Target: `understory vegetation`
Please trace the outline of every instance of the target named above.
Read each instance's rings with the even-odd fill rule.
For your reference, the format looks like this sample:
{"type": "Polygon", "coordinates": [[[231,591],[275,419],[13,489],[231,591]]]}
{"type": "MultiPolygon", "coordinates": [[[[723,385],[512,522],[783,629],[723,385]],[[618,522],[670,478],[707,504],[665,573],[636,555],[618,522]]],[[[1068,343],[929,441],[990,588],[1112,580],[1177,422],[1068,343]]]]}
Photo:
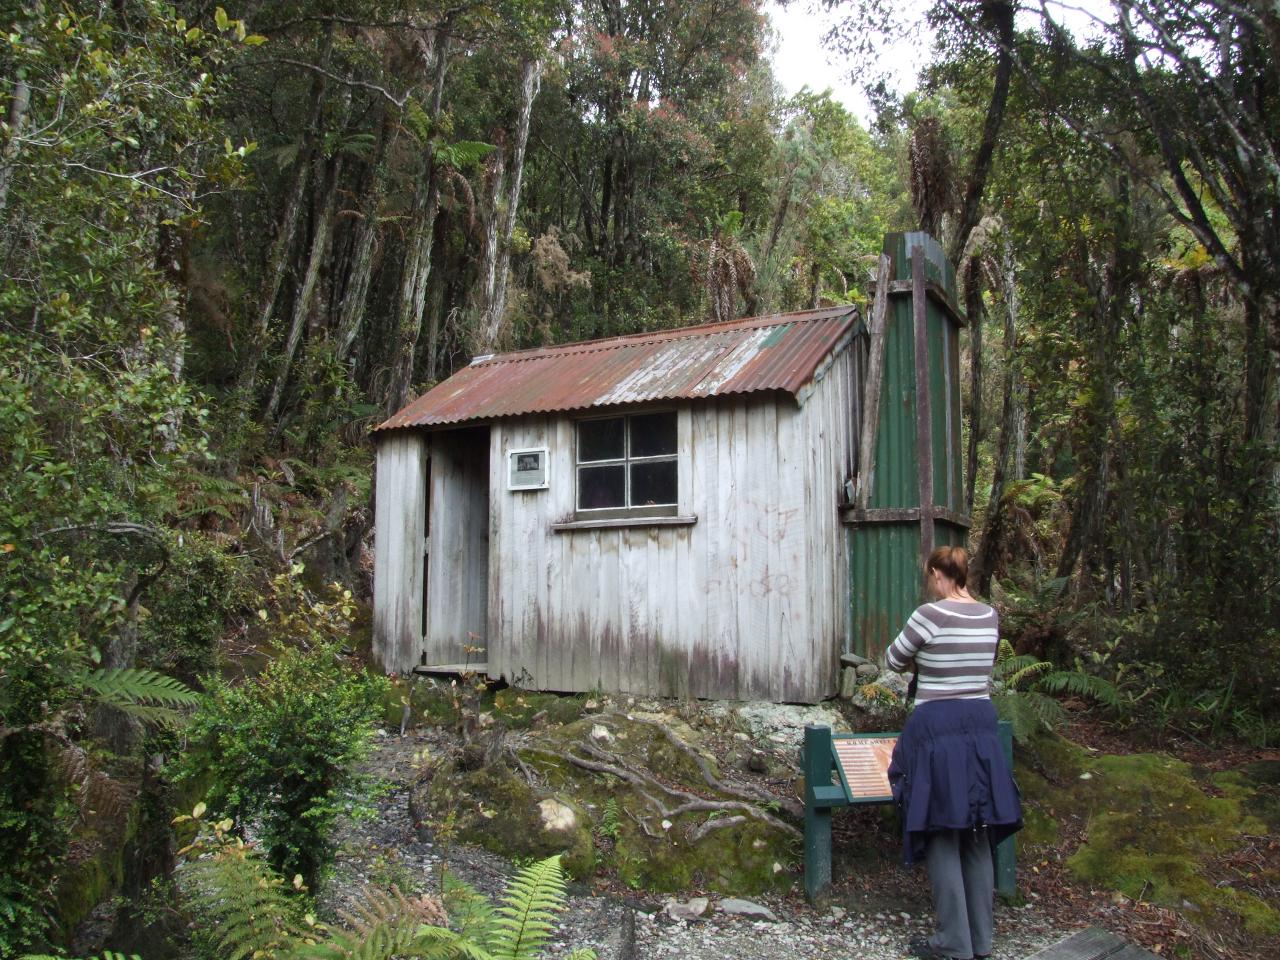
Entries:
{"type": "MultiPolygon", "coordinates": [[[[833,304],[865,305],[885,231],[925,229],[938,237],[957,269],[963,303],[965,472],[976,588],[1002,611],[1001,698],[1028,744],[1081,712],[1142,748],[1275,749],[1280,742],[1280,446],[1280,14],[1264,4],[1123,0],[1085,35],[1003,0],[940,1],[925,14],[936,44],[912,94],[875,82],[880,40],[901,27],[882,3],[824,3],[840,20],[829,41],[869,86],[872,113],[863,121],[827,91],[784,92],[771,72],[769,20],[758,0],[436,3],[407,0],[246,2],[0,0],[0,952],[69,949],[96,908],[118,896],[126,911],[171,910],[207,861],[254,873],[254,888],[289,904],[273,934],[329,957],[359,954],[347,932],[308,921],[308,892],[324,888],[335,821],[358,814],[374,788],[356,772],[378,721],[396,726],[415,695],[369,670],[373,425],[480,353],[833,304]],[[172,817],[205,803],[201,839],[172,817]]],[[[1100,827],[1076,856],[1079,876],[1141,897],[1178,897],[1271,936],[1272,912],[1181,875],[1182,864],[1219,851],[1237,788],[1141,755],[1127,759],[1155,796],[1195,783],[1209,806],[1174,862],[1152,864],[1124,848],[1122,833],[1149,829],[1140,814],[1100,827]]],[[[599,793],[589,777],[594,851],[607,838],[623,882],[654,885],[643,861],[646,832],[690,800],[643,785],[661,811],[599,793]]],[[[502,909],[482,936],[439,925],[435,907],[388,897],[370,906],[381,917],[417,918],[423,954],[465,941],[474,956],[501,955],[502,909]]],[[[690,831],[741,815],[760,833],[760,888],[790,866],[784,843],[726,793],[723,811],[682,810],[690,831]]],[[[574,727],[573,737],[503,762],[536,766],[550,752],[624,769],[589,752],[607,749],[574,727]]],[[[561,869],[546,860],[523,892],[550,910],[561,869]]],[[[509,715],[578,723],[578,707],[511,702],[509,715]]],[[[1073,775],[1123,783],[1128,769],[1095,758],[1073,775]]],[[[704,772],[690,757],[680,791],[710,793],[704,772]]]]}

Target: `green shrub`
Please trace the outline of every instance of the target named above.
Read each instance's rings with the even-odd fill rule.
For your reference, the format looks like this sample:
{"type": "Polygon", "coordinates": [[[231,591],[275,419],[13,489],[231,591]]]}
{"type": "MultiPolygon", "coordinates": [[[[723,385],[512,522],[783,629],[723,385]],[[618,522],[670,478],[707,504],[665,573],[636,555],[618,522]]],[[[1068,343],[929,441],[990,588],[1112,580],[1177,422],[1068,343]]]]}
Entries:
{"type": "Polygon", "coordinates": [[[188,777],[208,775],[212,784],[206,800],[213,811],[255,825],[272,866],[290,876],[298,873],[307,885],[314,886],[332,859],[331,831],[337,816],[355,807],[355,795],[365,783],[354,767],[366,755],[386,682],[369,675],[344,659],[335,644],[323,640],[286,650],[257,676],[235,684],[209,677],[209,698],[192,720],[192,737],[207,747],[194,752],[183,774],[188,777]]]}
{"type": "Polygon", "coordinates": [[[230,624],[251,607],[250,570],[243,560],[236,560],[211,540],[197,533],[188,532],[173,538],[167,568],[145,597],[145,609],[139,623],[139,661],[163,673],[189,681],[215,669],[217,645],[230,624]]]}

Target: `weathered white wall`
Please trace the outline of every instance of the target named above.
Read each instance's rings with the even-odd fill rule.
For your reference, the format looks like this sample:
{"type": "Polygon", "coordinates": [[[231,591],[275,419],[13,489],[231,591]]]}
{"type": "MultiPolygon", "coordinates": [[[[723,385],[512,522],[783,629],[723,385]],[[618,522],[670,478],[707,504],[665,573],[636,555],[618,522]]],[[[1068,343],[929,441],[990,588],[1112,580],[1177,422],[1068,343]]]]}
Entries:
{"type": "Polygon", "coordinates": [[[409,431],[396,431],[379,438],[376,455],[374,606],[373,615],[373,652],[375,661],[385,670],[406,671],[418,664],[421,653],[423,604],[426,444],[425,434],[409,431]]]}
{"type": "Polygon", "coordinates": [[[431,502],[429,530],[429,561],[427,567],[427,628],[424,646],[428,665],[476,663],[486,660],[486,653],[469,653],[464,646],[483,646],[487,628],[489,461],[489,431],[488,427],[434,432],[429,438],[431,502]]]}
{"type": "Polygon", "coordinates": [[[553,523],[574,519],[573,420],[562,416],[533,416],[494,424],[491,435],[487,649],[490,674],[537,689],[618,691],[676,696],[815,701],[835,692],[839,656],[849,629],[847,541],[836,509],[856,452],[850,426],[855,403],[849,350],[842,350],[798,407],[788,396],[700,401],[680,407],[679,513],[699,518],[691,526],[552,531],[553,523]],[[510,492],[505,483],[506,450],[546,445],[549,449],[550,490],[510,492]]]}

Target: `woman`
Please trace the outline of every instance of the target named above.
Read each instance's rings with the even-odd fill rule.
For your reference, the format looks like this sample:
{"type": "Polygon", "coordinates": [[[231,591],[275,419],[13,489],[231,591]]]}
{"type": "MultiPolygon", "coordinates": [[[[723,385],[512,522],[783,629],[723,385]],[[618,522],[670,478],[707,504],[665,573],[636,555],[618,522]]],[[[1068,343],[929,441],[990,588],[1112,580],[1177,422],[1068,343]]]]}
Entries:
{"type": "Polygon", "coordinates": [[[975,600],[967,590],[967,553],[960,547],[941,547],[932,552],[926,564],[927,587],[936,600],[916,609],[887,652],[887,666],[898,672],[916,669],[916,705],[895,747],[888,775],[903,818],[905,862],[926,860],[939,925],[932,937],[913,945],[916,956],[930,958],[985,958],[991,953],[994,887],[993,846],[1021,827],[1020,800],[998,740],[997,717],[989,695],[989,684],[998,644],[998,622],[994,609],[975,600]]]}

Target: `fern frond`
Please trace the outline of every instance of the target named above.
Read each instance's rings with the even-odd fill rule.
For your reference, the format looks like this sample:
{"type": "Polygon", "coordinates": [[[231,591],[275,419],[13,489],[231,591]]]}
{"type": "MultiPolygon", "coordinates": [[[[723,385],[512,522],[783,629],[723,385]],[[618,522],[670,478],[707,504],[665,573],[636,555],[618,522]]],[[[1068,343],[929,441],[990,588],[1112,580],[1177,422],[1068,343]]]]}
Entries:
{"type": "Polygon", "coordinates": [[[99,700],[121,708],[143,705],[166,707],[192,706],[199,702],[201,696],[179,681],[151,670],[126,668],[102,668],[88,672],[81,672],[77,678],[78,682],[99,700]]]}
{"type": "Polygon", "coordinates": [[[498,960],[535,960],[550,938],[555,915],[563,909],[566,893],[565,881],[559,855],[523,867],[511,882],[494,916],[488,944],[489,951],[498,960]]]}
{"type": "Polygon", "coordinates": [[[1053,664],[1048,661],[1039,661],[1030,655],[1022,655],[1003,660],[992,673],[996,680],[1001,682],[1007,687],[1013,689],[1019,689],[1024,683],[1053,669],[1053,664]]]}
{"type": "Polygon", "coordinates": [[[262,862],[250,846],[228,845],[201,859],[189,862],[177,871],[178,881],[193,913],[207,930],[214,931],[219,956],[232,960],[246,960],[257,955],[270,957],[282,954],[306,938],[310,931],[297,918],[298,906],[287,893],[284,881],[262,862]]]}
{"type": "Polygon", "coordinates": [[[1114,685],[1105,679],[1074,670],[1052,672],[1042,676],[1036,686],[1048,693],[1087,697],[1107,707],[1118,707],[1120,703],[1120,696],[1114,685]]]}
{"type": "Polygon", "coordinates": [[[453,928],[470,941],[477,943],[486,943],[494,918],[494,908],[484,896],[452,873],[444,871],[441,885],[443,902],[453,928]]]}

